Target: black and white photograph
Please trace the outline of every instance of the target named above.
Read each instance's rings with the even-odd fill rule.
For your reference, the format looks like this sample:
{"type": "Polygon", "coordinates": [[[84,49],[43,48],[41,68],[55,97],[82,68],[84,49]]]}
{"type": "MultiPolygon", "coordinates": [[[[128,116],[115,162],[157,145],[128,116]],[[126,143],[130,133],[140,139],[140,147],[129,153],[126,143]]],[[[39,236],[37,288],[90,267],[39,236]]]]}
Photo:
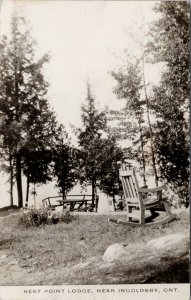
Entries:
{"type": "Polygon", "coordinates": [[[41,299],[108,299],[185,300],[189,298],[189,132],[189,31],[190,1],[115,1],[23,0],[0,0],[0,300],[41,299]],[[14,292],[7,293],[8,288],[15,288],[14,292]]]}

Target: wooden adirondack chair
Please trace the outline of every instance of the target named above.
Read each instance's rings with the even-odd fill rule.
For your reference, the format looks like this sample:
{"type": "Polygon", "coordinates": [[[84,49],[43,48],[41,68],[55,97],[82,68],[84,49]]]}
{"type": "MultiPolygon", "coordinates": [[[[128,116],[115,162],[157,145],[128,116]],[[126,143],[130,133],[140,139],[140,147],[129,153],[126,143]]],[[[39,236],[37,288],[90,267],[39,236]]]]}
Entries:
{"type": "Polygon", "coordinates": [[[120,171],[120,175],[122,183],[127,209],[127,220],[118,220],[110,218],[108,219],[110,222],[114,222],[120,224],[129,224],[137,226],[138,225],[148,225],[160,223],[164,224],[176,218],[176,215],[172,213],[168,204],[165,198],[162,198],[162,191],[165,187],[165,185],[158,187],[150,189],[146,188],[139,188],[138,183],[134,169],[128,170],[126,166],[122,165],[122,167],[120,171]],[[162,218],[157,221],[153,221],[155,217],[160,215],[156,211],[160,204],[164,204],[164,209],[167,213],[166,217],[162,218]],[[146,219],[145,212],[148,208],[151,213],[150,217],[146,219]],[[155,193],[154,197],[150,197],[147,195],[155,193]],[[137,219],[136,221],[133,219],[137,219]]]}

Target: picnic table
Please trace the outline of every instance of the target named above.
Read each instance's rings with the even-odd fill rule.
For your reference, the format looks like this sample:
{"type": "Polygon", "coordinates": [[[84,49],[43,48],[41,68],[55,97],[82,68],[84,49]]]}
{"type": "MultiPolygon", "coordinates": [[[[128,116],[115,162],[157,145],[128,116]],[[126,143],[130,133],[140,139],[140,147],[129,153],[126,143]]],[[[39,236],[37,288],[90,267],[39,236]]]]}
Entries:
{"type": "Polygon", "coordinates": [[[49,208],[53,210],[55,210],[56,207],[62,206],[63,208],[64,209],[69,207],[69,210],[72,211],[96,211],[97,213],[99,197],[97,195],[95,198],[93,204],[92,195],[82,194],[79,195],[66,195],[64,199],[60,196],[48,197],[42,200],[42,203],[49,208]]]}

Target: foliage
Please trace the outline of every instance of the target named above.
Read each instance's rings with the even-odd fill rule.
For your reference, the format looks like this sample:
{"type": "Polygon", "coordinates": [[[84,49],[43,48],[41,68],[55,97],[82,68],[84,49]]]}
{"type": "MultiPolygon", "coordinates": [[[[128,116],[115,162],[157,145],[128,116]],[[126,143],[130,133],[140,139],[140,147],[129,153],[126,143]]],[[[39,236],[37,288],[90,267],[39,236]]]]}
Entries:
{"type": "Polygon", "coordinates": [[[114,138],[118,141],[129,140],[134,141],[139,131],[138,129],[137,122],[130,116],[130,112],[127,108],[123,108],[119,110],[107,109],[106,113],[107,123],[107,129],[109,136],[115,137],[114,138]]]}
{"type": "Polygon", "coordinates": [[[90,87],[88,83],[87,90],[87,96],[86,101],[84,105],[82,105],[82,116],[83,128],[78,130],[78,140],[80,148],[80,164],[79,164],[81,175],[81,183],[85,182],[90,181],[92,186],[92,198],[94,202],[96,190],[96,181],[99,177],[101,172],[101,165],[103,157],[104,145],[104,141],[102,138],[103,133],[106,127],[106,118],[104,112],[100,112],[96,109],[95,105],[95,101],[91,94],[90,87]]]}
{"type": "Polygon", "coordinates": [[[49,214],[48,210],[43,208],[38,210],[33,208],[30,208],[30,209],[23,213],[20,217],[18,222],[20,223],[18,224],[26,227],[37,226],[44,225],[50,223],[49,214]]]}
{"type": "Polygon", "coordinates": [[[43,71],[44,64],[48,62],[49,58],[47,54],[37,60],[35,57],[35,48],[36,44],[30,34],[30,30],[26,20],[22,17],[14,14],[11,23],[11,33],[9,38],[4,36],[1,43],[0,52],[0,87],[1,91],[0,100],[0,113],[1,119],[0,128],[0,132],[4,154],[4,158],[10,161],[10,168],[14,165],[15,171],[13,175],[15,174],[17,185],[19,207],[23,207],[22,176],[21,176],[23,164],[25,164],[25,170],[29,169],[27,163],[31,164],[26,155],[24,162],[22,155],[31,151],[36,152],[50,146],[51,140],[55,133],[56,120],[54,112],[50,110],[47,99],[48,84],[44,78],[43,71]]]}
{"type": "Polygon", "coordinates": [[[42,183],[44,184],[51,180],[51,174],[49,169],[50,164],[52,160],[52,155],[50,150],[45,150],[47,149],[32,151],[28,151],[28,149],[22,149],[23,163],[23,172],[29,180],[30,183],[35,183],[33,184],[42,183]]]}
{"type": "Polygon", "coordinates": [[[143,171],[143,178],[146,185],[145,169],[146,163],[145,161],[144,146],[147,141],[147,133],[148,131],[144,123],[144,107],[146,102],[142,99],[141,94],[144,84],[143,86],[142,72],[140,67],[139,60],[137,60],[136,63],[127,62],[126,67],[122,70],[117,71],[119,72],[112,72],[112,75],[117,82],[117,86],[115,87],[114,92],[117,95],[118,99],[124,99],[126,102],[126,107],[125,111],[126,113],[126,117],[129,121],[130,116],[133,116],[137,122],[131,122],[131,126],[127,126],[124,130],[129,133],[129,139],[131,136],[131,140],[136,140],[132,145],[134,156],[130,157],[139,161],[143,171]]]}
{"type": "Polygon", "coordinates": [[[79,130],[79,136],[78,134],[80,150],[78,154],[80,159],[79,170],[81,174],[80,179],[81,183],[86,182],[91,182],[92,188],[92,198],[94,202],[96,191],[97,186],[108,195],[112,195],[114,202],[115,200],[115,195],[119,193],[119,189],[121,186],[119,179],[119,169],[117,163],[117,161],[121,160],[123,156],[122,150],[117,146],[116,139],[112,136],[108,134],[108,128],[106,122],[106,111],[99,112],[95,106],[95,101],[91,94],[90,90],[90,86],[88,84],[87,92],[87,96],[86,103],[82,107],[82,114],[83,128],[79,130]]]}
{"type": "Polygon", "coordinates": [[[161,61],[166,63],[166,69],[161,79],[160,86],[154,87],[153,91],[154,93],[152,107],[157,118],[156,131],[155,146],[158,158],[160,177],[167,180],[167,181],[182,199],[182,203],[188,206],[188,190],[189,186],[188,182],[189,172],[189,155],[188,134],[189,136],[188,119],[189,81],[189,6],[187,2],[173,2],[171,1],[158,3],[155,10],[160,13],[160,17],[158,21],[154,23],[151,32],[153,39],[148,45],[148,49],[153,62],[157,62],[161,61]]]}
{"type": "Polygon", "coordinates": [[[121,195],[122,193],[122,188],[121,181],[119,178],[119,166],[118,162],[123,160],[123,153],[122,149],[117,146],[115,138],[111,137],[109,137],[106,141],[105,139],[104,153],[102,153],[106,156],[102,158],[102,162],[101,167],[102,173],[100,179],[99,188],[105,193],[109,196],[111,196],[113,200],[114,208],[115,210],[115,196],[117,195],[121,195]]]}
{"type": "Polygon", "coordinates": [[[73,147],[71,145],[69,140],[67,139],[67,135],[62,126],[60,126],[57,140],[52,150],[53,170],[53,174],[57,179],[57,186],[62,194],[63,198],[65,197],[66,193],[70,191],[76,183],[77,179],[78,179],[77,164],[77,150],[73,147]]]}
{"type": "Polygon", "coordinates": [[[30,208],[20,216],[18,222],[20,226],[23,226],[27,228],[30,227],[39,226],[49,224],[56,224],[60,222],[68,223],[73,222],[71,221],[75,218],[68,212],[52,212],[48,209],[46,208],[42,208],[38,209],[30,208]]]}
{"type": "Polygon", "coordinates": [[[151,42],[148,45],[148,52],[150,52],[153,62],[165,62],[168,68],[164,75],[166,76],[168,73],[168,80],[164,80],[175,90],[179,90],[179,96],[182,95],[181,99],[183,103],[188,100],[189,78],[189,10],[189,3],[186,1],[170,1],[168,2],[162,2],[158,3],[155,7],[155,11],[160,14],[159,20],[155,22],[151,28],[150,34],[153,38],[151,42]]]}
{"type": "Polygon", "coordinates": [[[141,90],[143,86],[142,83],[142,78],[141,71],[138,60],[135,64],[128,62],[124,70],[120,70],[117,72],[112,72],[112,75],[117,82],[118,84],[114,89],[114,93],[117,95],[118,99],[125,99],[126,101],[126,107],[129,111],[129,112],[140,120],[140,122],[143,122],[143,109],[142,105],[146,103],[142,101],[141,100],[141,90]]]}

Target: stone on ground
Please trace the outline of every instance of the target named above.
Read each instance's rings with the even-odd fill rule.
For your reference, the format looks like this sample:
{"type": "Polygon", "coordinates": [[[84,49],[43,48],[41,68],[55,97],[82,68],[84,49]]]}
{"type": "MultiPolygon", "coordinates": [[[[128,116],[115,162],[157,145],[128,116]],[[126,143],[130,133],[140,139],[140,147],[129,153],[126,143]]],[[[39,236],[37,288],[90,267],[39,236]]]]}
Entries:
{"type": "Polygon", "coordinates": [[[177,256],[186,254],[188,252],[189,244],[189,236],[185,234],[181,233],[175,233],[177,234],[172,234],[155,239],[152,240],[147,243],[146,247],[152,250],[153,249],[159,250],[163,253],[171,253],[174,257],[177,256]]]}
{"type": "Polygon", "coordinates": [[[103,260],[106,262],[111,262],[115,260],[120,259],[126,254],[125,246],[121,244],[117,243],[116,244],[110,245],[106,250],[103,256],[103,260]]]}

